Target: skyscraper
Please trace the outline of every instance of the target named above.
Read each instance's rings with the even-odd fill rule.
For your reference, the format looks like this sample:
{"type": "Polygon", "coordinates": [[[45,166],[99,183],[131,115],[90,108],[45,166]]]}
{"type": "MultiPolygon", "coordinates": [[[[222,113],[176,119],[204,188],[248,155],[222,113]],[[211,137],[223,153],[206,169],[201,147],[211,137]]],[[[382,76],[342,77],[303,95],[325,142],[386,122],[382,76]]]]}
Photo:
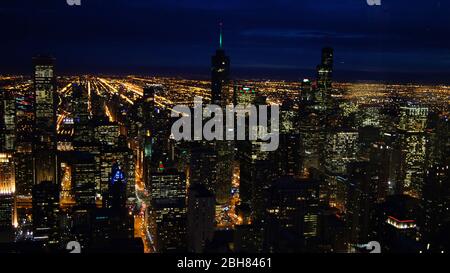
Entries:
{"type": "MultiPolygon", "coordinates": [[[[32,189],[34,181],[33,154],[34,131],[35,123],[34,119],[35,115],[34,106],[34,92],[33,88],[25,88],[17,90],[16,95],[16,150],[14,155],[16,167],[16,194],[18,198],[27,197],[27,198],[31,197],[32,189]]],[[[28,202],[30,208],[32,202],[28,202]]]]}
{"type": "Polygon", "coordinates": [[[151,183],[151,194],[150,229],[154,236],[158,251],[163,252],[182,252],[186,250],[187,242],[186,231],[187,233],[186,183],[186,179],[184,173],[180,173],[175,170],[166,170],[162,167],[159,172],[152,174],[151,183]]]}
{"type": "Polygon", "coordinates": [[[57,182],[56,155],[56,106],[57,94],[56,79],[54,71],[54,58],[39,56],[33,59],[34,68],[35,112],[35,133],[36,139],[34,143],[35,146],[34,155],[35,184],[45,181],[57,182]]]}
{"type": "Polygon", "coordinates": [[[77,152],[72,155],[74,160],[71,163],[71,183],[72,189],[74,193],[77,205],[95,205],[96,199],[96,189],[98,188],[96,184],[97,172],[96,174],[97,168],[94,155],[84,152],[77,152]]]}
{"type": "Polygon", "coordinates": [[[15,148],[15,140],[16,134],[15,136],[16,122],[16,104],[13,92],[0,89],[0,151],[13,151],[15,148]]]}
{"type": "Polygon", "coordinates": [[[421,224],[423,238],[426,243],[431,245],[431,251],[436,252],[441,251],[446,248],[442,246],[449,241],[444,242],[442,239],[442,234],[449,230],[448,229],[450,212],[450,170],[448,166],[442,166],[434,166],[429,168],[425,177],[423,193],[421,201],[422,203],[423,211],[425,215],[421,224]]]}
{"type": "Polygon", "coordinates": [[[217,105],[223,105],[226,103],[229,90],[230,74],[230,58],[226,54],[223,48],[223,40],[222,23],[220,26],[220,34],[219,47],[216,51],[216,54],[212,58],[212,68],[211,66],[212,74],[212,82],[211,91],[212,97],[211,101],[217,105]]]}
{"type": "Polygon", "coordinates": [[[188,205],[188,213],[187,217],[188,223],[187,229],[188,237],[188,251],[196,253],[202,253],[204,250],[207,243],[212,241],[214,233],[215,205],[215,196],[209,191],[208,191],[204,185],[196,184],[189,188],[188,205]]]}
{"type": "Polygon", "coordinates": [[[201,184],[205,186],[208,190],[215,194],[217,186],[217,171],[216,167],[218,163],[218,161],[215,144],[214,142],[199,141],[191,143],[191,155],[189,164],[190,166],[190,181],[191,185],[197,184],[201,184]]]}
{"type": "Polygon", "coordinates": [[[15,167],[13,157],[14,156],[10,153],[0,153],[0,193],[7,194],[13,194],[15,191],[15,167]]]}
{"type": "Polygon", "coordinates": [[[32,195],[33,199],[32,211],[33,233],[34,240],[44,241],[50,244],[57,244],[59,240],[58,220],[60,211],[59,202],[60,197],[59,194],[60,193],[59,186],[52,181],[42,181],[41,183],[34,186],[32,195]]]}
{"type": "Polygon", "coordinates": [[[133,241],[134,228],[133,223],[133,217],[129,212],[127,206],[127,184],[131,182],[128,181],[126,172],[121,167],[118,163],[113,164],[111,174],[109,178],[108,189],[104,194],[103,203],[103,208],[99,208],[94,210],[92,221],[91,246],[92,252],[101,251],[99,252],[112,251],[115,247],[124,248],[117,251],[126,251],[125,248],[133,241]]]}
{"type": "MultiPolygon", "coordinates": [[[[219,47],[216,51],[216,53],[212,58],[211,94],[211,103],[221,106],[225,106],[227,103],[231,103],[233,92],[231,87],[230,74],[230,58],[227,56],[223,47],[223,38],[222,23],[220,23],[219,47]]],[[[234,155],[234,143],[230,141],[219,141],[221,140],[215,142],[214,146],[211,151],[212,154],[215,154],[216,160],[214,167],[217,173],[215,178],[210,176],[215,181],[215,185],[212,191],[215,194],[217,203],[224,205],[229,201],[229,194],[231,189],[232,167],[232,163],[234,155]]]]}
{"type": "Polygon", "coordinates": [[[319,181],[311,178],[296,178],[293,176],[283,176],[273,182],[268,191],[268,201],[267,203],[268,221],[271,228],[267,238],[271,241],[270,247],[274,247],[278,251],[298,251],[302,246],[302,242],[306,243],[309,240],[318,236],[319,226],[318,228],[319,218],[319,181]],[[283,243],[284,239],[288,241],[283,243]]]}
{"type": "Polygon", "coordinates": [[[322,51],[322,57],[321,64],[317,68],[317,87],[316,100],[321,108],[322,109],[326,108],[327,104],[328,104],[328,100],[332,86],[333,61],[334,53],[332,48],[324,48],[322,51]]]}
{"type": "Polygon", "coordinates": [[[0,193],[0,233],[5,232],[9,232],[12,230],[13,222],[13,211],[14,197],[10,194],[8,194],[0,193]]]}
{"type": "Polygon", "coordinates": [[[72,101],[71,101],[73,121],[74,125],[74,134],[73,139],[76,144],[75,146],[82,146],[92,142],[93,134],[93,129],[90,122],[89,115],[89,99],[87,90],[80,85],[74,83],[72,86],[72,101]]]}
{"type": "Polygon", "coordinates": [[[425,132],[427,125],[429,110],[428,108],[420,105],[413,104],[409,104],[400,108],[400,119],[398,127],[400,139],[399,137],[400,152],[402,156],[402,171],[400,179],[401,181],[401,191],[404,193],[416,198],[420,198],[421,196],[424,182],[426,165],[427,144],[429,141],[428,136],[425,132]]]}
{"type": "Polygon", "coordinates": [[[12,154],[8,153],[0,153],[0,232],[5,231],[10,231],[12,227],[13,223],[13,210],[15,187],[15,179],[14,164],[12,154]]]}

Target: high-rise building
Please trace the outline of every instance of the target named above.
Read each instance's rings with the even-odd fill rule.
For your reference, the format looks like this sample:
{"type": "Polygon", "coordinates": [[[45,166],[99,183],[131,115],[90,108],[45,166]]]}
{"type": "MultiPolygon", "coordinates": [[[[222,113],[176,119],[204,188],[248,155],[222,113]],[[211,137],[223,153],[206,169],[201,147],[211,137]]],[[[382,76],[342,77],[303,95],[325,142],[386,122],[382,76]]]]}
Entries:
{"type": "Polygon", "coordinates": [[[57,95],[56,78],[54,68],[54,59],[49,57],[44,57],[41,56],[33,58],[34,69],[35,111],[35,135],[36,139],[34,143],[34,180],[35,184],[45,181],[57,182],[56,153],[57,146],[56,143],[56,105],[57,95]]]}
{"type": "Polygon", "coordinates": [[[15,193],[16,189],[15,172],[15,167],[13,155],[12,153],[0,153],[0,193],[7,194],[11,194],[15,193]]]}
{"type": "Polygon", "coordinates": [[[13,158],[11,153],[0,153],[0,232],[3,230],[9,230],[12,228],[14,220],[13,215],[14,217],[13,211],[15,187],[15,175],[13,158]]]}
{"type": "Polygon", "coordinates": [[[376,181],[371,180],[375,177],[371,173],[370,162],[361,161],[349,163],[348,170],[349,174],[347,184],[346,217],[347,228],[350,242],[356,244],[368,241],[373,240],[371,227],[372,219],[373,219],[374,205],[377,202],[376,181]]]}
{"type": "Polygon", "coordinates": [[[189,190],[187,216],[188,223],[187,227],[188,243],[188,251],[195,253],[201,253],[205,250],[205,246],[212,241],[214,233],[215,209],[215,196],[209,191],[208,191],[204,185],[197,184],[190,187],[189,190]]]}
{"type": "Polygon", "coordinates": [[[398,126],[399,134],[399,139],[396,147],[401,157],[401,169],[398,188],[400,193],[404,193],[416,198],[420,198],[422,193],[424,176],[424,171],[426,167],[427,144],[429,141],[428,136],[424,133],[427,126],[429,112],[429,108],[414,104],[408,104],[408,105],[400,107],[400,118],[398,126]]]}
{"type": "Polygon", "coordinates": [[[275,163],[273,164],[274,153],[261,151],[261,145],[264,144],[260,141],[242,141],[239,146],[238,156],[240,164],[240,196],[242,203],[250,206],[252,213],[251,217],[253,221],[259,222],[263,220],[267,204],[267,190],[270,186],[272,181],[277,176],[275,163]]]}
{"type": "Polygon", "coordinates": [[[339,181],[343,175],[348,174],[348,163],[353,162],[357,159],[358,151],[358,139],[359,135],[358,132],[350,130],[340,130],[333,132],[328,132],[325,141],[325,146],[322,152],[321,158],[323,169],[326,175],[326,181],[327,187],[324,189],[327,193],[323,193],[331,206],[337,206],[336,201],[339,181]]]}
{"type": "Polygon", "coordinates": [[[50,244],[57,244],[59,241],[59,235],[58,222],[60,210],[60,186],[50,181],[44,181],[33,186],[32,198],[32,212],[33,232],[33,236],[35,240],[48,242],[50,244]]]}
{"type": "Polygon", "coordinates": [[[321,63],[317,68],[317,83],[316,102],[320,105],[321,109],[326,108],[329,101],[329,98],[332,87],[333,62],[334,53],[332,48],[324,48],[322,51],[322,59],[321,63]]]}
{"type": "Polygon", "coordinates": [[[300,124],[299,128],[300,140],[300,148],[301,170],[303,173],[307,173],[309,169],[313,168],[317,169],[321,169],[321,162],[320,158],[323,153],[326,136],[326,134],[322,128],[322,124],[320,119],[317,114],[304,111],[302,111],[299,116],[300,124]]]}
{"type": "Polygon", "coordinates": [[[72,86],[72,98],[71,102],[72,114],[74,129],[73,139],[75,146],[84,145],[92,143],[93,139],[94,130],[91,122],[90,123],[89,103],[89,99],[87,90],[81,85],[75,82],[72,86]]]}
{"type": "Polygon", "coordinates": [[[304,79],[301,84],[300,92],[300,96],[298,97],[296,102],[299,103],[301,103],[303,105],[309,105],[315,102],[315,95],[314,93],[315,89],[313,87],[313,83],[308,79],[304,79]]]}
{"type": "Polygon", "coordinates": [[[399,183],[398,188],[399,193],[404,193],[416,198],[420,198],[422,193],[426,168],[426,156],[427,138],[425,134],[419,133],[420,134],[412,133],[407,133],[403,134],[400,134],[398,145],[396,148],[399,149],[400,161],[399,183]]]}
{"type": "Polygon", "coordinates": [[[280,176],[285,175],[297,175],[301,173],[300,160],[300,152],[301,144],[300,134],[297,126],[297,112],[293,110],[294,102],[290,100],[285,100],[282,105],[280,111],[281,124],[280,125],[280,143],[278,150],[276,151],[277,155],[276,161],[278,166],[278,172],[280,176]]]}
{"type": "Polygon", "coordinates": [[[216,184],[214,192],[216,197],[216,202],[219,204],[224,205],[228,203],[230,199],[231,195],[231,191],[233,172],[234,148],[234,141],[216,141],[217,160],[218,159],[216,167],[217,169],[216,184]]]}
{"type": "Polygon", "coordinates": [[[23,197],[30,198],[32,193],[32,189],[34,182],[33,148],[35,123],[34,119],[35,115],[34,106],[34,93],[33,88],[26,88],[24,89],[17,90],[16,95],[16,150],[14,155],[16,167],[16,193],[17,197],[21,198],[23,197]]]}
{"type": "Polygon", "coordinates": [[[191,143],[190,171],[190,185],[201,184],[205,186],[208,190],[215,194],[216,190],[217,172],[216,166],[218,160],[216,150],[216,142],[197,141],[191,143]]]}
{"type": "Polygon", "coordinates": [[[326,172],[341,174],[346,174],[347,163],[354,161],[356,159],[358,151],[358,141],[359,133],[355,131],[349,130],[341,130],[337,132],[331,132],[327,135],[326,142],[326,146],[324,152],[324,164],[326,172]]]}
{"type": "Polygon", "coordinates": [[[125,174],[127,182],[127,186],[126,190],[127,198],[135,198],[135,160],[133,151],[127,147],[127,143],[121,138],[117,147],[112,146],[108,145],[102,145],[99,153],[95,155],[97,164],[98,175],[100,176],[99,182],[96,182],[96,192],[99,194],[103,194],[108,190],[110,179],[112,172],[112,168],[115,163],[118,163],[125,174]]]}
{"type": "Polygon", "coordinates": [[[440,253],[441,251],[445,251],[445,244],[448,244],[448,240],[442,240],[447,237],[444,234],[448,231],[450,212],[450,169],[448,165],[440,165],[430,167],[427,172],[425,178],[422,199],[422,204],[424,216],[420,222],[423,243],[430,246],[428,251],[440,253]]]}
{"type": "Polygon", "coordinates": [[[103,204],[103,208],[94,209],[91,225],[91,238],[90,247],[93,252],[107,252],[112,251],[125,252],[129,251],[130,244],[133,244],[134,234],[133,216],[129,212],[127,205],[127,185],[128,183],[126,175],[119,164],[115,163],[112,167],[112,171],[109,179],[108,190],[104,193],[103,204]],[[118,247],[119,249],[113,249],[118,247]]]}
{"type": "Polygon", "coordinates": [[[130,122],[131,134],[135,139],[134,149],[138,158],[136,167],[144,183],[148,185],[151,179],[151,174],[159,168],[160,163],[164,164],[170,164],[172,160],[171,153],[171,145],[170,140],[171,130],[171,122],[170,111],[159,106],[155,102],[155,96],[164,96],[164,86],[157,84],[148,84],[143,89],[143,97],[136,101],[131,113],[134,119],[130,122]]]}
{"type": "Polygon", "coordinates": [[[89,153],[81,152],[73,154],[73,160],[71,166],[71,179],[72,189],[74,193],[77,205],[95,205],[96,197],[101,194],[96,191],[98,185],[96,184],[98,175],[97,174],[97,166],[94,155],[89,153]]]}
{"type": "Polygon", "coordinates": [[[94,140],[101,145],[106,146],[117,147],[119,143],[120,129],[119,124],[116,122],[111,122],[105,118],[96,120],[94,128],[94,140]]]}
{"type": "Polygon", "coordinates": [[[211,82],[212,80],[211,100],[213,104],[220,105],[225,105],[227,101],[230,92],[229,88],[230,80],[230,58],[227,56],[223,47],[223,39],[222,26],[221,24],[220,35],[219,47],[216,51],[216,54],[212,58],[212,75],[211,82]]]}
{"type": "Polygon", "coordinates": [[[151,205],[149,222],[150,229],[154,236],[156,247],[159,252],[181,252],[186,251],[187,243],[187,222],[186,191],[186,179],[184,173],[180,173],[175,170],[166,170],[161,167],[160,172],[152,174],[151,185],[151,205]]]}
{"type": "Polygon", "coordinates": [[[0,233],[5,232],[9,232],[12,230],[13,224],[13,212],[14,198],[12,194],[0,193],[0,233]]]}
{"type": "Polygon", "coordinates": [[[426,129],[429,110],[427,107],[423,107],[418,105],[407,105],[409,106],[404,106],[400,108],[400,120],[398,128],[402,131],[410,133],[417,133],[422,132],[426,129]]]}
{"type": "Polygon", "coordinates": [[[110,208],[114,210],[122,210],[126,208],[126,199],[127,201],[126,192],[127,186],[126,186],[128,182],[126,178],[126,174],[123,170],[119,163],[114,163],[112,167],[111,175],[109,180],[108,189],[106,194],[106,198],[103,199],[104,203],[103,208],[110,208]]]}
{"type": "Polygon", "coordinates": [[[268,191],[269,196],[268,207],[268,221],[269,229],[267,234],[270,245],[279,251],[298,251],[307,244],[310,239],[317,238],[319,230],[319,181],[311,178],[296,178],[292,176],[284,176],[274,181],[268,191]],[[289,234],[288,238],[292,238],[290,243],[297,242],[297,245],[288,246],[289,242],[285,242],[287,233],[289,234]]]}
{"type": "Polygon", "coordinates": [[[420,238],[418,222],[420,208],[420,204],[418,200],[407,195],[393,195],[388,197],[386,201],[378,206],[376,213],[376,221],[374,225],[376,228],[377,240],[381,245],[383,253],[419,253],[421,246],[421,242],[416,239],[420,238]]]}
{"type": "Polygon", "coordinates": [[[0,89],[0,151],[14,151],[15,147],[16,135],[16,103],[15,98],[13,92],[0,89]]]}
{"type": "Polygon", "coordinates": [[[152,174],[151,187],[151,200],[155,201],[169,199],[186,199],[186,184],[185,175],[173,169],[165,170],[165,166],[161,166],[160,171],[152,174]]]}

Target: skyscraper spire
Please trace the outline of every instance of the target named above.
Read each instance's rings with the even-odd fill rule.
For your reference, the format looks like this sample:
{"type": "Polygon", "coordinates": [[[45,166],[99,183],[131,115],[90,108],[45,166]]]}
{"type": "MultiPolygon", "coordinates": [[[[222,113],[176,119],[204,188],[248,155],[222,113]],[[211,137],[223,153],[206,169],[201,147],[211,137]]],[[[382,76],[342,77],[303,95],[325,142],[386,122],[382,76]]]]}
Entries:
{"type": "Polygon", "coordinates": [[[221,21],[219,24],[220,33],[219,42],[219,48],[222,49],[223,47],[223,24],[221,21]]]}

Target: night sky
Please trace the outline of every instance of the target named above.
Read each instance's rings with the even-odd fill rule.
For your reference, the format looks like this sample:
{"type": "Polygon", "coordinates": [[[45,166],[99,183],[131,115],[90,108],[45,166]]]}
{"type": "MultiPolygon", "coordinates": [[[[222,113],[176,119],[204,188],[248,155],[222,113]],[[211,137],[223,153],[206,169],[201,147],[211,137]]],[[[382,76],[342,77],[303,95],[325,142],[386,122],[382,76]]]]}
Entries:
{"type": "Polygon", "coordinates": [[[82,7],[69,7],[64,0],[1,0],[0,7],[1,38],[0,43],[0,74],[31,73],[31,57],[36,54],[50,54],[57,59],[58,74],[85,73],[95,73],[176,75],[194,77],[208,77],[210,58],[218,44],[218,23],[224,21],[224,46],[232,61],[233,76],[237,78],[248,77],[264,77],[294,79],[313,76],[313,70],[320,60],[320,49],[325,46],[335,47],[336,77],[340,80],[383,80],[445,82],[450,82],[450,1],[424,0],[382,0],[382,7],[367,6],[366,0],[82,0],[82,7]]]}

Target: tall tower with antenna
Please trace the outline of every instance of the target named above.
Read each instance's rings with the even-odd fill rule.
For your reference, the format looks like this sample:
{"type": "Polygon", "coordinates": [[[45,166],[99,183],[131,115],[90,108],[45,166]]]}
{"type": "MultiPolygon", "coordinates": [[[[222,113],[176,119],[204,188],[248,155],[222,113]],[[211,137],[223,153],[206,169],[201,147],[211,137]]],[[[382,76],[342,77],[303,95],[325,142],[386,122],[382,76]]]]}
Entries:
{"type": "Polygon", "coordinates": [[[212,103],[219,105],[223,105],[226,104],[226,96],[228,91],[227,88],[230,82],[230,59],[225,53],[223,46],[223,25],[221,22],[219,25],[219,47],[216,51],[216,54],[212,58],[212,65],[211,69],[212,73],[212,79],[211,77],[212,84],[211,91],[212,103]]]}
{"type": "MultiPolygon", "coordinates": [[[[230,58],[226,55],[223,44],[223,24],[219,23],[219,47],[216,51],[216,53],[212,58],[212,103],[221,106],[222,108],[226,106],[228,102],[231,102],[231,97],[232,91],[230,77],[230,58]]],[[[229,201],[233,171],[232,165],[234,148],[234,142],[228,141],[216,141],[214,149],[217,157],[216,167],[215,165],[216,173],[214,191],[217,203],[223,205],[229,201]]]]}

